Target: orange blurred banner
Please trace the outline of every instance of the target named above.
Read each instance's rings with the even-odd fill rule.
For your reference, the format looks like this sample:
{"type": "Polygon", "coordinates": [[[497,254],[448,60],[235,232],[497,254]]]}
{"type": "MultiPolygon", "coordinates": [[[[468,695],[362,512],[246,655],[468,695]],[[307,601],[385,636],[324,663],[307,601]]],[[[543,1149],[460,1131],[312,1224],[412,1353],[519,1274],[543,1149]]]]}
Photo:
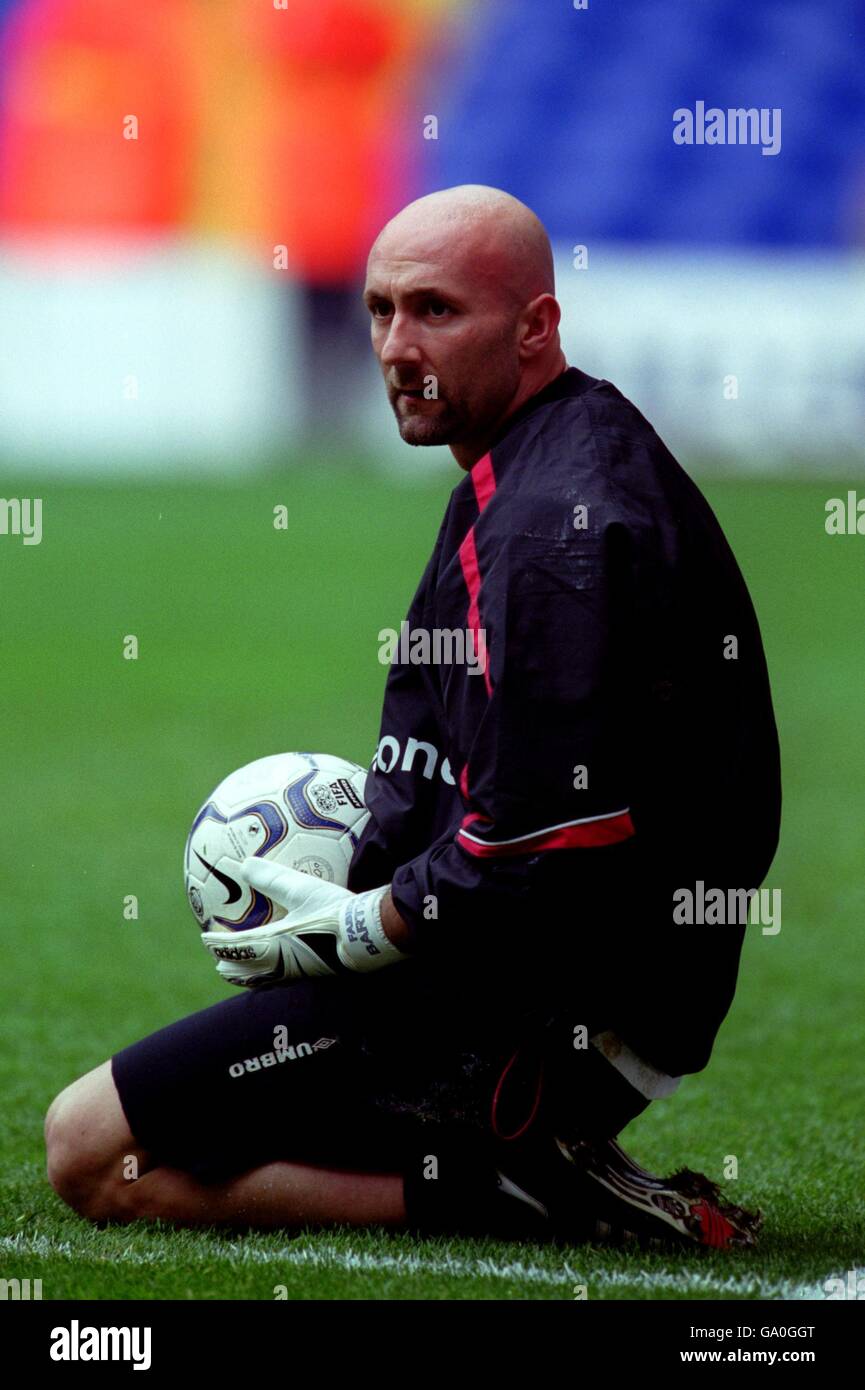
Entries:
{"type": "Polygon", "coordinates": [[[5,79],[0,167],[0,226],[8,233],[153,233],[177,228],[247,240],[270,264],[275,246],[286,245],[289,271],[317,283],[339,283],[354,278],[381,223],[418,190],[411,171],[424,113],[411,107],[410,96],[454,0],[322,0],[301,4],[279,0],[148,0],[145,5],[122,6],[115,0],[29,0],[10,21],[3,48],[5,79]]]}

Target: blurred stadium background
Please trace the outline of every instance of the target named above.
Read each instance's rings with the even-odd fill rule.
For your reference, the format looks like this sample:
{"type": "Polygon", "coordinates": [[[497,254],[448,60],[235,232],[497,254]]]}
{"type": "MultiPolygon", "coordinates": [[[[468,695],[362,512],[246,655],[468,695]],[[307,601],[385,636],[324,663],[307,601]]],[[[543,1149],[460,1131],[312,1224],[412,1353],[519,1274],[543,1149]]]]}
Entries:
{"type": "Polygon", "coordinates": [[[370,241],[385,219],[415,195],[462,181],[504,186],[536,209],[555,240],[568,360],[618,383],[681,454],[746,470],[862,464],[865,406],[865,14],[858,0],[836,0],[818,11],[806,0],[755,0],[744,9],[720,0],[574,5],[568,0],[166,0],[126,7],[107,0],[0,0],[0,362],[0,449],[8,464],[86,472],[249,470],[261,456],[346,440],[388,467],[417,471],[450,459],[404,449],[398,441],[368,352],[358,286],[370,241]],[[672,140],[672,112],[699,99],[717,105],[782,109],[782,152],[765,157],[756,146],[679,146],[672,140]]]}
{"type": "MultiPolygon", "coordinates": [[[[768,1210],[767,1236],[758,1259],[580,1254],[592,1297],[771,1297],[862,1261],[863,956],[862,803],[865,595],[860,538],[825,534],[825,501],[861,484],[865,445],[865,15],[859,0],[818,7],[800,0],[659,0],[576,7],[564,0],[155,0],[0,0],[0,491],[44,500],[42,544],[0,533],[0,802],[6,808],[0,860],[8,971],[0,1040],[0,1276],[44,1277],[47,1297],[269,1297],[280,1234],[228,1249],[199,1234],[88,1232],[44,1184],[41,1118],[55,1092],[126,1043],[224,995],[199,946],[181,884],[182,843],[197,804],[232,767],[282,748],[319,748],[368,762],[375,746],[383,678],[376,634],[402,620],[457,475],[449,453],[401,445],[372,359],[359,291],[368,245],[384,219],[420,192],[469,180],[503,186],[535,207],[555,240],[568,360],[624,389],[703,487],[733,543],[762,621],[781,734],[786,804],[781,848],[768,883],[783,890],[783,930],[774,938],[748,933],[740,988],[708,1069],[633,1124],[627,1140],[643,1163],[668,1171],[685,1163],[720,1179],[725,1154],[741,1162],[736,1199],[768,1210]],[[706,105],[782,108],[782,150],[674,145],[673,110],[706,105]],[[138,660],[122,659],[127,635],[140,641],[138,660]]],[[[507,1270],[392,1266],[386,1238],[354,1234],[333,1259],[318,1245],[278,1272],[295,1297],[571,1297],[559,1255],[504,1251],[507,1270]],[[351,1261],[361,1246],[371,1261],[361,1279],[351,1261]]]]}

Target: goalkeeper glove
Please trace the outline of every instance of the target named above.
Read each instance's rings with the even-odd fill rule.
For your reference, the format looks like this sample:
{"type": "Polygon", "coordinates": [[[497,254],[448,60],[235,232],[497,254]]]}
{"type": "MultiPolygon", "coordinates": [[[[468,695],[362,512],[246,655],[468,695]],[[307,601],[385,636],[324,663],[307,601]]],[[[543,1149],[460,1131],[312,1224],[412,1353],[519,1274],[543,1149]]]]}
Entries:
{"type": "Polygon", "coordinates": [[[251,857],[245,860],[236,876],[286,910],[284,918],[244,931],[207,931],[202,934],[202,943],[217,963],[217,972],[229,983],[250,988],[263,983],[295,981],[307,977],[332,976],[344,969],[360,972],[376,970],[409,957],[390,942],[381,923],[381,901],[388,890],[386,886],[358,894],[300,871],[251,857]]]}

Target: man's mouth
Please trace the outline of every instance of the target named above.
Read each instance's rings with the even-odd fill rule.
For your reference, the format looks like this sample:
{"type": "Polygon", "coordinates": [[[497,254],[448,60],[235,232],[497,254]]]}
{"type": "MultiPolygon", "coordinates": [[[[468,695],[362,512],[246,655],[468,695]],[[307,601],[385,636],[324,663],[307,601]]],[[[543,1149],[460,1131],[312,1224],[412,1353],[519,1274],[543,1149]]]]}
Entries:
{"type": "Polygon", "coordinates": [[[429,403],[431,398],[427,397],[421,389],[416,390],[399,390],[394,398],[394,405],[397,409],[412,413],[429,403]]]}
{"type": "Polygon", "coordinates": [[[396,388],[393,397],[394,404],[404,403],[427,404],[437,404],[440,398],[436,395],[430,395],[426,389],[420,388],[396,388]]]}

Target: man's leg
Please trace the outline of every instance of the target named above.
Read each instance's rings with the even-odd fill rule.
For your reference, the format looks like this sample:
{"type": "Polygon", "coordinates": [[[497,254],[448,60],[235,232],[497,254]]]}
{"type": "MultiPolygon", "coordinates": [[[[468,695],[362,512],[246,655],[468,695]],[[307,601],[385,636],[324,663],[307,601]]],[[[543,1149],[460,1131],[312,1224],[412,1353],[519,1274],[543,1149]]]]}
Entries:
{"type": "Polygon", "coordinates": [[[337,1224],[404,1226],[403,1176],[334,1170],[282,1161],[266,1164],[241,1175],[216,1182],[204,1182],[184,1171],[157,1163],[139,1146],[127,1123],[108,1060],[60,1093],[47,1112],[45,1131],[49,1181],[66,1203],[93,1221],[162,1220],[179,1225],[269,1228],[337,1224]]]}
{"type": "Polygon", "coordinates": [[[614,1137],[654,1099],[671,1094],[678,1083],[641,1058],[614,1031],[591,1028],[595,1043],[576,1049],[568,1018],[555,1015],[535,1042],[527,1038],[523,1051],[522,1070],[514,1063],[510,1098],[496,1093],[512,1116],[500,1148],[499,1171],[504,1179],[547,1216],[550,1227],[572,1239],[639,1239],[693,1243],[717,1248],[752,1247],[762,1218],[727,1201],[716,1184],[703,1175],[684,1168],[664,1178],[642,1169],[616,1142],[614,1137]],[[512,1123],[521,1112],[530,1122],[512,1123]]]}
{"type": "Polygon", "coordinates": [[[340,1223],[398,1225],[405,1220],[400,1173],[406,1127],[368,1109],[363,1099],[363,1059],[359,1052],[358,1003],[363,1004],[363,980],[345,982],[315,981],[235,996],[131,1045],[60,1093],[45,1119],[49,1180],[65,1201],[91,1220],[163,1219],[184,1224],[279,1226],[340,1223]]]}
{"type": "MultiPolygon", "coordinates": [[[[179,1224],[267,1228],[333,1224],[408,1226],[420,1232],[459,1230],[546,1236],[550,1224],[536,1220],[545,1205],[531,1199],[532,1180],[520,1191],[521,1173],[543,1180],[554,1135],[544,1105],[519,1144],[500,1143],[489,1130],[490,1103],[508,1054],[497,1028],[473,1020],[474,1039],[429,1029],[418,1006],[395,1013],[394,1002],[358,981],[312,981],[235,996],[129,1046],[62,1093],[50,1109],[46,1130],[50,1180],[65,1201],[91,1220],[157,1219],[179,1224]],[[371,1005],[387,1022],[375,1072],[371,1072],[363,1037],[371,1005]],[[479,1056],[463,1051],[475,1041],[479,1056]]],[[[599,1123],[596,1100],[582,1075],[566,1087],[565,1107],[599,1123]]],[[[565,1200],[582,1230],[584,1202],[567,1177],[565,1200]]],[[[515,1068],[507,1076],[531,1103],[534,1085],[515,1068]]],[[[614,1134],[626,1116],[606,1117],[599,1132],[614,1134]]],[[[527,1112],[520,1104],[517,1129],[527,1112]]]]}
{"type": "Polygon", "coordinates": [[[469,1036],[432,1024],[395,975],[400,991],[392,998],[383,980],[309,981],[233,997],[139,1041],[66,1089],[51,1106],[46,1124],[50,1181],[66,1202],[92,1221],[158,1219],[179,1224],[268,1228],[334,1224],[405,1226],[421,1234],[453,1229],[480,1234],[531,1234],[522,1218],[532,1210],[501,1198],[494,1143],[488,1120],[493,1084],[509,1052],[496,1027],[474,1023],[469,1036]],[[380,1023],[372,1063],[367,1033],[371,1009],[380,1023]]]}

